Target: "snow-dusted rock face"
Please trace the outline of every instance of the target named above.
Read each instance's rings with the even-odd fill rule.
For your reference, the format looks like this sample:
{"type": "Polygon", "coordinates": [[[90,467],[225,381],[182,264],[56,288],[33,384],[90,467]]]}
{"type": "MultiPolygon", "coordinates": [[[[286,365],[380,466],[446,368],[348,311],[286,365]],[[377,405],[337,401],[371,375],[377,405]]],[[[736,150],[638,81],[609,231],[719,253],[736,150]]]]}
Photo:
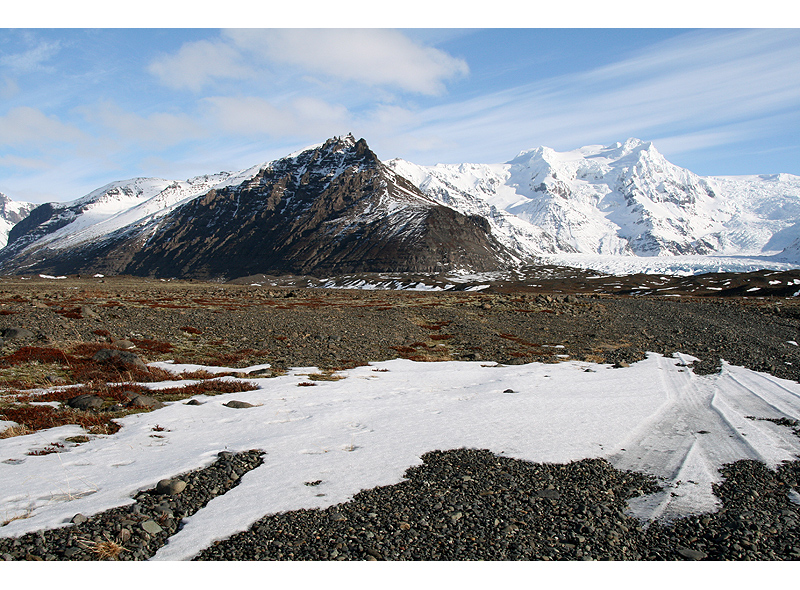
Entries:
{"type": "Polygon", "coordinates": [[[729,177],[702,177],[668,162],[650,142],[633,139],[607,146],[588,146],[567,152],[557,152],[544,146],[524,152],[506,164],[417,166],[397,159],[388,164],[406,175],[426,194],[461,211],[478,211],[494,222],[492,228],[505,243],[512,242],[528,255],[562,253],[651,256],[726,254],[731,255],[775,254],[800,237],[800,228],[794,227],[800,219],[800,178],[790,175],[729,177]],[[526,223],[506,222],[508,213],[526,223]]]}
{"type": "Polygon", "coordinates": [[[34,204],[18,201],[13,201],[6,195],[0,192],[0,248],[4,247],[8,240],[9,233],[14,226],[28,216],[35,206],[34,204]]]}
{"type": "Polygon", "coordinates": [[[516,259],[493,236],[484,217],[460,213],[425,196],[411,183],[381,163],[365,142],[348,134],[233,176],[221,175],[177,183],[164,180],[140,179],[107,186],[70,204],[41,206],[16,230],[0,261],[3,272],[89,272],[206,278],[233,278],[257,273],[416,272],[436,272],[462,269],[484,271],[506,266],[516,259]]]}

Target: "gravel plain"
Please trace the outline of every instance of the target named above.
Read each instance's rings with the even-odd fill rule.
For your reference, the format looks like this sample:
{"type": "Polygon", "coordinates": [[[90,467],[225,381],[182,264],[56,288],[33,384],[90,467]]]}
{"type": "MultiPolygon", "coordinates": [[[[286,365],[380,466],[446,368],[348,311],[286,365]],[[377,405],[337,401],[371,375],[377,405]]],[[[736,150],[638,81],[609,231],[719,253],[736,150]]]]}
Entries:
{"type": "MultiPolygon", "coordinates": [[[[71,278],[60,281],[12,278],[0,281],[0,327],[4,358],[27,345],[68,350],[81,342],[130,343],[143,361],[167,360],[243,367],[266,362],[279,369],[301,365],[335,369],[399,357],[421,360],[482,360],[510,364],[571,359],[628,365],[649,352],[695,355],[694,372],[713,373],[723,360],[795,381],[800,375],[800,307],[793,297],[781,296],[699,296],[688,291],[638,296],[560,289],[498,286],[478,292],[405,292],[310,289],[120,278],[71,278]]],[[[655,490],[658,483],[640,474],[620,472],[603,460],[586,460],[563,465],[535,464],[495,456],[484,449],[432,449],[400,484],[360,492],[352,501],[324,510],[304,510],[264,517],[249,530],[198,551],[197,559],[384,560],[577,560],[600,559],[659,560],[792,560],[800,558],[800,505],[796,504],[800,462],[788,462],[775,472],[753,461],[740,461],[723,469],[724,482],[715,489],[723,507],[716,513],[646,526],[626,514],[625,499],[655,490]]],[[[259,461],[259,450],[239,456],[222,456],[214,465],[192,474],[175,474],[188,485],[176,494],[141,491],[132,507],[120,507],[58,530],[33,533],[17,539],[0,539],[0,555],[5,559],[147,559],[181,527],[181,521],[214,496],[224,492],[259,461]]],[[[47,367],[49,383],[69,378],[56,367],[47,367]]],[[[11,379],[15,367],[0,368],[0,379],[11,379]]],[[[783,426],[797,430],[797,424],[787,419],[783,426]]]]}

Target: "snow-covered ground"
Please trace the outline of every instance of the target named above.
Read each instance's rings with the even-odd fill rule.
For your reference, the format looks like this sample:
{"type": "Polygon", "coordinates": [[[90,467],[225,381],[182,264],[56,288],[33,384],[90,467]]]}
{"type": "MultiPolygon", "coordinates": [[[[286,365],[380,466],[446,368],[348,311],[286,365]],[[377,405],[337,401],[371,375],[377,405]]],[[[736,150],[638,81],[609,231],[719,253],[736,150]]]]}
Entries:
{"type": "MultiPolygon", "coordinates": [[[[255,391],[199,398],[200,407],[174,402],[159,410],[125,417],[120,432],[75,446],[64,439],[83,433],[79,426],[65,426],[28,435],[0,440],[0,519],[27,515],[0,528],[1,536],[16,536],[32,530],[65,525],[75,513],[89,514],[132,502],[130,495],[163,479],[212,463],[219,451],[265,450],[262,466],[244,475],[239,485],[194,514],[156,555],[155,560],[186,560],[212,542],[246,528],[264,514],[343,503],[362,489],[397,483],[407,468],[420,463],[420,455],[433,449],[487,448],[500,455],[540,462],[565,462],[590,457],[604,457],[617,467],[649,473],[662,479],[666,491],[630,503],[640,519],[669,518],[716,509],[711,483],[719,480],[718,467],[741,458],[758,459],[773,467],[800,454],[800,439],[788,428],[746,417],[800,419],[800,384],[727,364],[719,374],[698,377],[686,365],[692,357],[667,358],[654,354],[626,369],[575,361],[507,366],[476,362],[419,363],[399,359],[343,371],[339,381],[317,381],[315,387],[299,387],[315,369],[294,369],[281,378],[249,379],[261,387],[255,391]],[[28,452],[58,442],[66,445],[63,452],[31,457],[28,452]],[[234,398],[257,406],[235,410],[222,405],[234,398]],[[303,483],[322,480],[315,488],[303,483]],[[154,438],[154,426],[164,428],[154,438]]],[[[174,372],[198,367],[155,363],[174,372]]]]}

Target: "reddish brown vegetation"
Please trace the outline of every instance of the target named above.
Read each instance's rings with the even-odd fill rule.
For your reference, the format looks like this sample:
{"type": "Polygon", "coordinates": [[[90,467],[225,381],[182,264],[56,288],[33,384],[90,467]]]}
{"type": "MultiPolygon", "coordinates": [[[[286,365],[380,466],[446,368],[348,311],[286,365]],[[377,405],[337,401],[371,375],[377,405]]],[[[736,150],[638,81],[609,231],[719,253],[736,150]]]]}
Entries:
{"type": "Polygon", "coordinates": [[[47,429],[70,424],[75,424],[79,425],[89,432],[95,434],[112,434],[119,430],[120,426],[111,420],[108,414],[84,412],[66,409],[64,410],[56,409],[50,406],[38,405],[22,405],[0,409],[0,414],[6,420],[12,421],[24,426],[33,431],[47,429]]]}
{"type": "Polygon", "coordinates": [[[184,326],[180,328],[180,329],[185,332],[191,334],[198,335],[204,333],[200,329],[189,326],[184,326]]]}
{"type": "Polygon", "coordinates": [[[148,339],[138,339],[132,338],[131,341],[139,348],[151,352],[162,354],[171,352],[174,349],[170,343],[148,339]]]}

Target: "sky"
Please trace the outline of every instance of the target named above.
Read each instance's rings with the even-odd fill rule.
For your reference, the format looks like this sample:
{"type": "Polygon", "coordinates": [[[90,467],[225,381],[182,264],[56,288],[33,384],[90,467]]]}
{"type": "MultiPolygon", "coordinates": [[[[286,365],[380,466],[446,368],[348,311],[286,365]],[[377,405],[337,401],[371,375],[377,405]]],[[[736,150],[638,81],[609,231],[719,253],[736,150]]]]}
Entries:
{"type": "MultiPolygon", "coordinates": [[[[508,161],[521,151],[543,145],[562,151],[593,144],[607,145],[633,137],[652,142],[670,161],[702,175],[800,173],[800,29],[749,29],[735,26],[769,26],[770,19],[741,17],[721,21],[713,11],[695,11],[700,17],[630,19],[625,10],[637,3],[603,4],[603,17],[593,18],[596,3],[581,19],[560,14],[535,19],[530,13],[478,15],[431,10],[431,19],[419,17],[426,4],[413,0],[397,18],[342,19],[340,2],[330,19],[324,10],[278,18],[264,12],[236,12],[240,0],[225,3],[232,8],[220,17],[165,11],[162,19],[147,0],[139,12],[108,17],[99,8],[85,17],[54,4],[45,18],[39,4],[9,19],[10,28],[0,29],[0,191],[17,200],[40,202],[74,200],[109,182],[139,176],[183,179],[202,174],[244,169],[348,132],[365,139],[382,160],[399,157],[421,164],[508,161]],[[338,28],[353,23],[362,29],[338,28]]],[[[792,20],[771,15],[772,25],[792,26],[792,20]]],[[[505,9],[515,4],[502,0],[492,6],[505,9]]]]}

